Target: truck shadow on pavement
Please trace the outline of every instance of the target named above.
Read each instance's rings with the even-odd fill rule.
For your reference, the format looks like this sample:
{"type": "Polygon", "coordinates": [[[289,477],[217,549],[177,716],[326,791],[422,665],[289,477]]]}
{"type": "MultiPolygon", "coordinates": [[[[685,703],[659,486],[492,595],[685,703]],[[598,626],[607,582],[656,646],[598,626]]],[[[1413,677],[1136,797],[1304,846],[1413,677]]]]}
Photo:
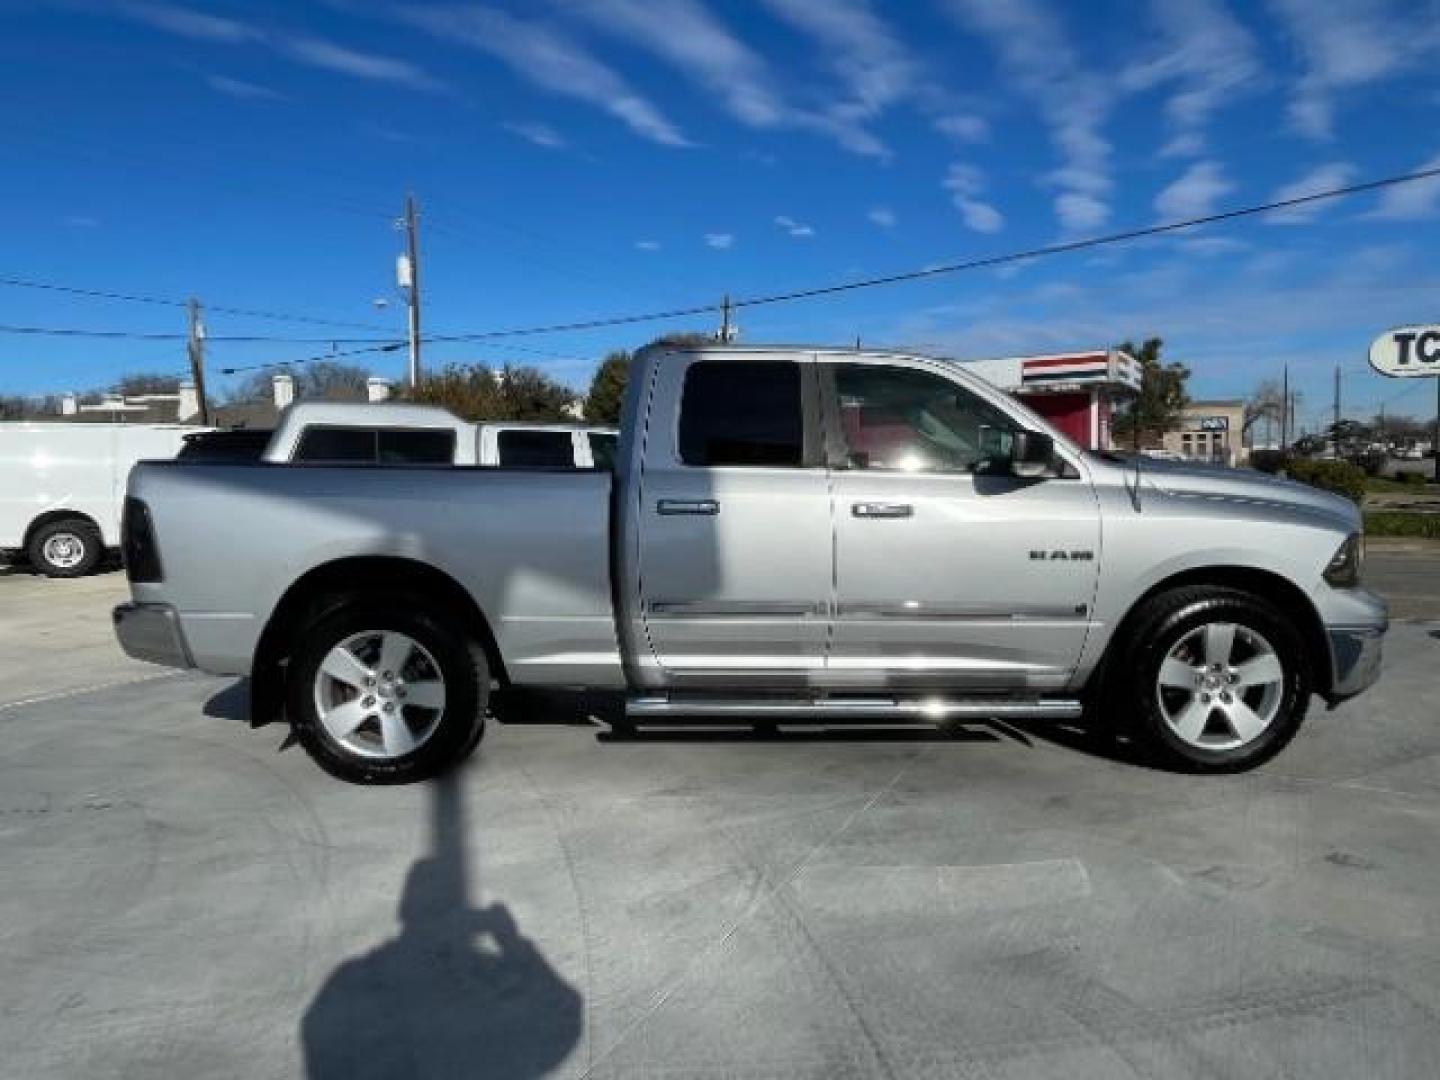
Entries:
{"type": "Polygon", "coordinates": [[[453,772],[431,786],[432,853],[416,861],[407,874],[399,904],[400,933],[367,953],[344,962],[329,976],[300,1021],[306,1075],[310,1080],[482,1076],[490,1080],[521,1080],[546,1076],[577,1046],[583,1031],[583,1000],[521,932],[503,903],[475,909],[470,902],[461,772],[453,772]]]}

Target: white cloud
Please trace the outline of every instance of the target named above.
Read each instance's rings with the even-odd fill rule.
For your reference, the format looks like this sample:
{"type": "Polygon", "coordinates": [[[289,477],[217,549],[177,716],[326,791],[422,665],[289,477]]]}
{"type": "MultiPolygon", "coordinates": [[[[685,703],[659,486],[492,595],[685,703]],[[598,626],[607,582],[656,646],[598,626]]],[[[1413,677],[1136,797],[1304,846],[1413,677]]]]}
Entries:
{"type": "Polygon", "coordinates": [[[567,146],[564,138],[553,128],[547,124],[539,122],[507,122],[502,126],[508,131],[538,146],[549,149],[559,149],[567,146]]]}
{"type": "Polygon", "coordinates": [[[815,230],[809,225],[801,223],[786,215],[779,215],[774,218],[774,223],[792,237],[799,238],[812,238],[815,234],[815,230]]]}
{"type": "Polygon", "coordinates": [[[1230,237],[1197,237],[1181,239],[1177,245],[1182,251],[1202,256],[1210,257],[1237,254],[1253,250],[1252,245],[1244,241],[1230,237]]]}
{"type": "Polygon", "coordinates": [[[1205,137],[1198,132],[1191,131],[1178,134],[1164,144],[1159,152],[1159,157],[1164,158],[1189,157],[1197,156],[1204,152],[1206,144],[1205,137]]]}
{"type": "MultiPolygon", "coordinates": [[[[1276,190],[1269,201],[1285,201],[1344,186],[1353,180],[1357,172],[1355,166],[1342,162],[1335,162],[1320,166],[1276,190]]],[[[1267,220],[1276,223],[1297,223],[1309,220],[1326,207],[1332,205],[1332,201],[1308,203],[1274,212],[1266,216],[1267,220]]]]}
{"type": "Polygon", "coordinates": [[[461,8],[409,7],[397,10],[399,17],[443,40],[454,42],[493,55],[519,76],[556,95],[574,98],[601,108],[627,125],[636,134],[663,145],[681,147],[693,145],[658,107],[631,88],[624,78],[561,32],[541,24],[523,21],[501,11],[480,6],[461,8]]]}
{"type": "MultiPolygon", "coordinates": [[[[1440,211],[1440,176],[1387,188],[1380,197],[1376,207],[1365,216],[1373,219],[1395,221],[1413,221],[1435,217],[1440,211]]],[[[1440,154],[1419,165],[1415,171],[1440,169],[1440,154]]]]}
{"type": "Polygon", "coordinates": [[[273,39],[276,47],[298,62],[320,69],[369,80],[392,83],[429,91],[440,89],[439,84],[411,62],[358,51],[321,38],[300,37],[273,39]]]}
{"type": "Polygon", "coordinates": [[[720,250],[725,250],[731,248],[734,243],[734,238],[733,234],[727,233],[708,233],[704,235],[704,242],[709,248],[720,250]]]}
{"type": "Polygon", "coordinates": [[[1161,153],[1165,156],[1194,156],[1204,150],[1204,129],[1214,112],[1254,89],[1260,78],[1261,66],[1255,38],[1227,9],[1222,0],[1151,0],[1151,18],[1159,32],[1160,44],[1147,58],[1123,69],[1119,80],[1127,90],[1145,90],[1174,83],[1176,89],[1166,103],[1166,115],[1176,133],[1161,153]]]}
{"type": "Polygon", "coordinates": [[[635,247],[640,250],[648,252],[655,252],[661,250],[661,244],[656,240],[639,240],[635,242],[635,247]]]}
{"type": "Polygon", "coordinates": [[[979,197],[984,193],[986,186],[984,174],[975,166],[956,162],[950,166],[941,186],[951,192],[952,200],[961,213],[962,219],[968,227],[975,231],[987,234],[998,232],[1004,225],[1003,215],[992,205],[979,197]]]}
{"type": "Polygon", "coordinates": [[[885,207],[875,207],[868,212],[867,217],[873,224],[886,229],[893,228],[897,223],[897,216],[892,209],[885,207]]]}
{"type": "Polygon", "coordinates": [[[1333,137],[1334,99],[1344,93],[1391,76],[1417,60],[1426,47],[1437,44],[1433,17],[1427,21],[1423,15],[1406,17],[1394,11],[1386,0],[1346,0],[1342,3],[1317,3],[1312,0],[1271,0],[1271,6],[1297,45],[1305,63],[1305,72],[1294,86],[1289,109],[1291,124],[1301,133],[1316,140],[1333,137]]]}
{"type": "Polygon", "coordinates": [[[820,53],[838,75],[850,94],[852,111],[864,117],[873,117],[912,94],[921,80],[920,67],[885,23],[875,14],[867,0],[825,0],[824,4],[809,0],[764,0],[765,5],[775,14],[814,39],[820,47],[820,53]]]}
{"type": "Polygon", "coordinates": [[[988,121],[981,116],[963,113],[951,113],[934,118],[932,122],[934,128],[941,133],[963,143],[973,143],[984,142],[989,138],[990,130],[988,121]]]}
{"type": "Polygon", "coordinates": [[[1071,234],[1092,231],[1101,227],[1109,218],[1109,207],[1105,202],[1091,195],[1079,192],[1068,192],[1058,195],[1055,201],[1055,209],[1064,229],[1071,234]]]}
{"type": "Polygon", "coordinates": [[[1155,201],[1155,208],[1161,222],[1171,222],[1205,216],[1213,212],[1217,199],[1234,189],[1234,184],[1225,178],[1222,167],[1215,161],[1202,161],[1191,165],[1184,174],[1160,192],[1155,201]]]}
{"type": "Polygon", "coordinates": [[[1035,105],[1064,164],[1049,177],[1062,190],[1055,200],[1055,210],[1067,231],[1098,226],[1107,219],[1110,210],[1102,197],[1110,191],[1110,142],[1100,133],[1114,101],[1108,80],[1082,68],[1070,45],[1072,37],[1050,9],[1037,0],[1010,0],[1002,4],[991,0],[948,0],[948,7],[962,24],[985,37],[998,54],[1008,79],[1035,105]]]}
{"type": "Polygon", "coordinates": [[[585,18],[598,27],[648,51],[709,92],[734,119],[749,127],[762,130],[805,129],[826,135],[848,150],[865,156],[886,157],[890,153],[883,143],[858,123],[858,118],[843,108],[821,111],[798,108],[785,100],[763,59],[727,30],[698,0],[596,0],[566,9],[569,13],[585,18]]]}
{"type": "Polygon", "coordinates": [[[120,7],[124,13],[157,29],[173,34],[193,39],[224,43],[239,43],[260,39],[264,36],[258,29],[239,21],[162,3],[137,3],[125,3],[120,7]]]}
{"type": "Polygon", "coordinates": [[[208,75],[205,79],[206,84],[219,93],[242,100],[256,100],[277,101],[284,100],[284,95],[268,87],[238,79],[220,75],[208,75]]]}
{"type": "MultiPolygon", "coordinates": [[[[136,2],[124,4],[118,9],[121,13],[162,31],[186,38],[225,44],[259,44],[304,65],[369,80],[387,82],[427,91],[439,91],[443,87],[416,65],[406,61],[358,51],[322,38],[289,36],[235,20],[196,11],[174,5],[136,2]]],[[[223,80],[231,84],[229,92],[241,85],[238,80],[223,80]]]]}

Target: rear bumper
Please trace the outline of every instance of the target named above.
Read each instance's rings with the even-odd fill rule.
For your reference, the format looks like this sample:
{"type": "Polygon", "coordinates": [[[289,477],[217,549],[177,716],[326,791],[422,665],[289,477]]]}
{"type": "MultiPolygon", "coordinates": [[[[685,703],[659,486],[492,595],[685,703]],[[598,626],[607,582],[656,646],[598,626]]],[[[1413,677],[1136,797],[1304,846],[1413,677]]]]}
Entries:
{"type": "Polygon", "coordinates": [[[1326,699],[1332,705],[1361,693],[1377,680],[1381,668],[1384,636],[1388,629],[1388,606],[1383,598],[1366,590],[1354,590],[1350,598],[1353,610],[1344,624],[1326,626],[1333,677],[1326,699]]]}
{"type": "Polygon", "coordinates": [[[133,658],[170,667],[191,668],[195,665],[186,644],[177,613],[170,605],[153,603],[125,603],[113,609],[112,618],[117,638],[124,652],[133,658]]]}

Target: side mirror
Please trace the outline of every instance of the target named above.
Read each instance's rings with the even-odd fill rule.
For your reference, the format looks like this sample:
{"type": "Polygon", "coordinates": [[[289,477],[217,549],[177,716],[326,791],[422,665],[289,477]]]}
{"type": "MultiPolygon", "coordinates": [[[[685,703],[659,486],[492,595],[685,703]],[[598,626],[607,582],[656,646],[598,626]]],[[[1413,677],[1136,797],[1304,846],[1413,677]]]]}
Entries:
{"type": "Polygon", "coordinates": [[[1024,478],[1042,478],[1053,470],[1055,456],[1054,441],[1049,434],[1029,430],[1021,430],[1013,433],[1010,444],[1009,463],[1012,474],[1024,478]]]}

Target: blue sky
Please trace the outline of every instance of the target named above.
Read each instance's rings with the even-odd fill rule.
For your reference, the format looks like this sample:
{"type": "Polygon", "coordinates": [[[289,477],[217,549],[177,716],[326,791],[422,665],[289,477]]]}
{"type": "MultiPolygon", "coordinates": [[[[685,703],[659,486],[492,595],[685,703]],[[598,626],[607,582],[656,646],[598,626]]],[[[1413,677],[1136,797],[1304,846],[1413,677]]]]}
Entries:
{"type": "MultiPolygon", "coordinates": [[[[525,4],[7,1],[0,16],[0,178],[5,220],[0,276],[364,324],[346,329],[212,312],[211,335],[386,337],[404,324],[392,272],[401,237],[392,226],[407,188],[421,200],[428,332],[458,333],[684,306],[1027,248],[1440,164],[1440,3],[1277,0],[908,0],[534,0],[525,4]]],[[[1440,317],[1440,183],[1431,182],[1147,242],[740,314],[744,339],[888,343],[974,357],[1054,351],[1158,334],[1193,371],[1196,396],[1242,396],[1289,361],[1309,424],[1329,405],[1332,366],[1344,364],[1346,401],[1429,417],[1434,392],[1366,373],[1365,345],[1383,327],[1440,317]]],[[[92,387],[127,371],[181,369],[178,342],[71,340],[0,335],[0,393],[92,387]]],[[[638,345],[663,330],[706,328],[706,319],[514,340],[532,353],[468,343],[430,347],[426,361],[536,362],[579,384],[606,348],[638,345]]],[[[181,310],[0,286],[0,324],[181,332],[181,310]]],[[[212,344],[212,367],[301,359],[330,346],[302,341],[212,344]]],[[[377,371],[398,375],[401,354],[378,354],[377,371]]]]}

